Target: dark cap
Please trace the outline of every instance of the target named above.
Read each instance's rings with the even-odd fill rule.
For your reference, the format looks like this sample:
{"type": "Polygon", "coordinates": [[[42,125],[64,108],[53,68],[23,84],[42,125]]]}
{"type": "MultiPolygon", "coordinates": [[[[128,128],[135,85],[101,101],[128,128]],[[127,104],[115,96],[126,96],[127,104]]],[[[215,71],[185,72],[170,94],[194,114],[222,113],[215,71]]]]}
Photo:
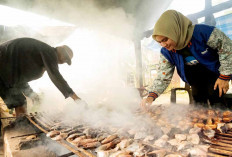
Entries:
{"type": "Polygon", "coordinates": [[[63,55],[65,58],[65,62],[69,65],[71,65],[71,60],[73,56],[73,51],[66,45],[62,45],[64,46],[60,46],[56,47],[57,51],[58,51],[63,54],[63,55]]]}

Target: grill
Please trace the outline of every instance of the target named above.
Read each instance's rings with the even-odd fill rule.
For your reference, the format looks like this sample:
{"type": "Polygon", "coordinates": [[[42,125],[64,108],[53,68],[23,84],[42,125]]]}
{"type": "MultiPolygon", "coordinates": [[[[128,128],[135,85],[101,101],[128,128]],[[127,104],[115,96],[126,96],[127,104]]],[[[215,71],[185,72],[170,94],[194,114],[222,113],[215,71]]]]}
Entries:
{"type": "MultiPolygon", "coordinates": [[[[228,111],[222,111],[194,108],[188,109],[184,115],[180,116],[172,116],[176,118],[170,120],[163,116],[166,112],[166,108],[161,105],[147,111],[137,111],[134,115],[143,117],[148,116],[151,121],[155,126],[155,128],[161,131],[163,135],[141,135],[140,137],[141,130],[126,130],[126,133],[121,131],[120,135],[120,128],[113,128],[109,129],[105,125],[105,129],[99,128],[94,128],[83,123],[81,121],[77,122],[63,121],[59,118],[50,115],[44,112],[32,113],[25,117],[35,126],[53,140],[54,140],[69,150],[71,152],[61,156],[63,157],[67,157],[74,154],[81,157],[93,157],[97,156],[102,157],[122,157],[143,156],[147,157],[158,156],[209,156],[213,157],[232,156],[232,130],[231,132],[232,124],[231,122],[232,118],[232,112],[228,111]],[[174,125],[167,122],[174,120],[179,121],[174,125]]],[[[181,112],[177,111],[178,115],[181,112]]]]}
{"type": "Polygon", "coordinates": [[[208,150],[209,151],[208,156],[214,157],[216,156],[220,157],[221,156],[232,156],[232,132],[230,131],[226,133],[217,133],[216,132],[215,137],[211,140],[207,142],[211,145],[208,150]]]}
{"type": "Polygon", "coordinates": [[[35,126],[46,134],[48,135],[49,131],[55,131],[59,132],[59,136],[61,134],[68,134],[63,139],[57,140],[55,140],[73,153],[71,153],[65,156],[67,156],[75,154],[78,156],[83,157],[89,156],[87,157],[94,157],[95,155],[89,151],[87,151],[82,148],[76,147],[66,141],[66,137],[75,133],[79,132],[78,128],[80,127],[81,129],[82,125],[71,128],[61,128],[61,126],[56,127],[55,124],[57,124],[55,120],[51,119],[51,117],[50,117],[45,114],[39,113],[32,114],[32,113],[28,116],[25,117],[35,126]]]}

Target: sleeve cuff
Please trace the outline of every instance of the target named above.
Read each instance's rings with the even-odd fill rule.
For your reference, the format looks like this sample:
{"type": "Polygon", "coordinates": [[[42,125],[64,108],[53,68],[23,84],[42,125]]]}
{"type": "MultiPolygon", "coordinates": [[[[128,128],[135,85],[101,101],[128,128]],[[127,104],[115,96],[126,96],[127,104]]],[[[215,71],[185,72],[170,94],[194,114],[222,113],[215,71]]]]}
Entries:
{"type": "Polygon", "coordinates": [[[158,96],[159,95],[154,92],[149,92],[149,93],[148,97],[152,97],[153,99],[153,101],[158,97],[158,96]]]}
{"type": "Polygon", "coordinates": [[[225,81],[230,80],[231,80],[231,74],[230,76],[226,75],[224,75],[220,74],[219,77],[219,79],[223,80],[227,80],[225,81]]]}

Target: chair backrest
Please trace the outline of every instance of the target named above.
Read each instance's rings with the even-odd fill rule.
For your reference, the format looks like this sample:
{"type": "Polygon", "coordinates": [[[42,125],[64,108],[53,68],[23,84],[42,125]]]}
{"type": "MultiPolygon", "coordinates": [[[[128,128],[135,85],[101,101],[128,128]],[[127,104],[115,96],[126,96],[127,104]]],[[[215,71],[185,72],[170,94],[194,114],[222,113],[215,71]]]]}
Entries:
{"type": "Polygon", "coordinates": [[[179,90],[184,90],[188,92],[189,98],[189,104],[193,104],[193,100],[191,86],[186,83],[185,82],[185,87],[183,88],[172,88],[171,91],[171,98],[170,99],[171,103],[176,103],[176,91],[179,90]]]}

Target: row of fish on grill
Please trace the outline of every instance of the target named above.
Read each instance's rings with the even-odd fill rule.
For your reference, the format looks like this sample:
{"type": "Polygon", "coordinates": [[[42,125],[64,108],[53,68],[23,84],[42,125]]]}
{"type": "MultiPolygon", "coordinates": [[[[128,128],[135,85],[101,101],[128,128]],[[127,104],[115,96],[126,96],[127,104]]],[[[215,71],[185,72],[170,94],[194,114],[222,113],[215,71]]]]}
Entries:
{"type": "MultiPolygon", "coordinates": [[[[169,114],[172,109],[161,105],[152,109],[144,111],[139,111],[134,115],[139,119],[144,118],[144,124],[139,127],[135,127],[128,125],[128,127],[112,126],[101,124],[103,125],[90,126],[87,124],[81,124],[80,121],[76,127],[65,126],[65,122],[56,122],[51,129],[51,131],[47,133],[47,136],[54,140],[64,140],[76,147],[84,148],[84,149],[89,150],[100,157],[131,157],[135,156],[137,157],[156,156],[163,157],[194,156],[209,156],[210,152],[208,151],[216,134],[223,134],[229,132],[232,128],[232,111],[224,111],[202,108],[188,107],[184,112],[173,114],[169,114]]],[[[100,124],[101,122],[96,123],[100,124]]]]}

